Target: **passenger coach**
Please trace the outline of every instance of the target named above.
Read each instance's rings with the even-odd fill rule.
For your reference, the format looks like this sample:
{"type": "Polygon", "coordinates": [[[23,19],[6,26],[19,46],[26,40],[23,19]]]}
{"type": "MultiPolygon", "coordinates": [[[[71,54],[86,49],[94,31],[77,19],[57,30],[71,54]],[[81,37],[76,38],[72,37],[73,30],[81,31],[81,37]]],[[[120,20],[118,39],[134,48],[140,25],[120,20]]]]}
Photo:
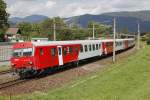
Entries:
{"type": "MultiPolygon", "coordinates": [[[[99,56],[110,54],[113,52],[113,40],[111,39],[106,39],[102,40],[86,40],[66,41],[59,41],[39,42],[27,42],[17,43],[13,45],[13,56],[11,59],[11,65],[14,70],[22,77],[24,77],[28,75],[33,75],[38,73],[48,68],[60,67],[61,66],[65,64],[72,63],[76,63],[81,60],[94,57],[99,56]]],[[[134,39],[116,39],[116,51],[123,50],[128,48],[134,46],[135,42],[134,39]]]]}

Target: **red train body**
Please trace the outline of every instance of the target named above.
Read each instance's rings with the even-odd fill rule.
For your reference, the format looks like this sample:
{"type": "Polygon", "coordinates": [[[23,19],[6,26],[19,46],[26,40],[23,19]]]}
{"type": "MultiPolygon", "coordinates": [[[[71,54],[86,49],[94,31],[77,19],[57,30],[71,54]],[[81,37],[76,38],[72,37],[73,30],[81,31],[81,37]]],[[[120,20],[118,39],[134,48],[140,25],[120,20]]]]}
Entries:
{"type": "MultiPolygon", "coordinates": [[[[32,73],[36,73],[39,71],[49,68],[57,67],[61,66],[65,64],[77,62],[81,60],[98,56],[106,55],[112,53],[113,51],[113,40],[111,39],[108,39],[104,40],[89,40],[69,41],[61,41],[41,42],[27,42],[17,43],[13,45],[13,56],[11,59],[11,65],[14,70],[21,76],[23,76],[22,73],[28,73],[26,72],[32,73]]],[[[135,39],[117,39],[116,42],[116,51],[123,50],[135,45],[134,40],[135,39]]]]}

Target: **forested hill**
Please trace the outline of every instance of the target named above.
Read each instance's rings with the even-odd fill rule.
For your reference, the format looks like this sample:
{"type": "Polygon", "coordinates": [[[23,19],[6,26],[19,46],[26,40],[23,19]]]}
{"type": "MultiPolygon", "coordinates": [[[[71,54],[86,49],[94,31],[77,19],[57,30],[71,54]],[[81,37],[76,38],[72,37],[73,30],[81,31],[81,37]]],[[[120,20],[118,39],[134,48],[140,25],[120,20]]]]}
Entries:
{"type": "MultiPolygon", "coordinates": [[[[64,18],[65,22],[67,22],[69,24],[76,24],[83,27],[87,27],[88,23],[91,21],[93,21],[106,24],[111,25],[112,25],[112,21],[115,16],[117,20],[117,31],[122,31],[137,32],[137,21],[141,20],[140,21],[141,25],[141,31],[144,32],[150,32],[150,9],[148,12],[148,10],[146,11],[129,12],[116,12],[106,13],[98,15],[92,15],[88,14],[77,16],[66,18],[64,18]]],[[[32,16],[28,16],[24,18],[14,17],[15,18],[10,18],[9,20],[11,24],[14,24],[22,22],[26,22],[35,23],[39,22],[48,18],[47,16],[39,15],[30,15],[32,16]]]]}
{"type": "Polygon", "coordinates": [[[137,21],[140,21],[141,25],[141,31],[144,32],[150,32],[150,11],[141,11],[137,12],[116,12],[106,13],[98,15],[93,15],[87,14],[79,16],[71,17],[67,19],[66,19],[68,23],[73,24],[74,24],[74,23],[84,27],[86,27],[86,25],[87,25],[89,21],[95,21],[101,23],[112,25],[113,20],[114,16],[117,20],[117,30],[120,31],[126,31],[128,30],[130,32],[137,32],[137,21]]]}

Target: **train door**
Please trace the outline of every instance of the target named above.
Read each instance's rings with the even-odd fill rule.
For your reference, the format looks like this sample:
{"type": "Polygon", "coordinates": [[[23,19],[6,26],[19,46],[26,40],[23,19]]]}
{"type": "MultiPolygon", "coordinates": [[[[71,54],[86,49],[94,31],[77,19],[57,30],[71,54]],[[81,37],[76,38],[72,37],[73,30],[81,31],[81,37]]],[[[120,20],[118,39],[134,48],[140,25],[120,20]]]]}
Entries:
{"type": "Polygon", "coordinates": [[[62,50],[62,46],[57,46],[58,54],[59,65],[63,65],[63,61],[62,50]]]}
{"type": "Polygon", "coordinates": [[[104,42],[102,42],[102,51],[103,53],[101,54],[106,55],[107,53],[106,43],[104,42]]]}

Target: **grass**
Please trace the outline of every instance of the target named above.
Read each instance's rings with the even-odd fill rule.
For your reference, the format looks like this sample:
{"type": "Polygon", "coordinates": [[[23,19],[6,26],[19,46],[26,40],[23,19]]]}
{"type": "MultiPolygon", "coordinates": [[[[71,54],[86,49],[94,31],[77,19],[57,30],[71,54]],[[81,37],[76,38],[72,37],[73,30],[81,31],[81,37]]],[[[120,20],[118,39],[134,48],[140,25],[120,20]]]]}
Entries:
{"type": "Polygon", "coordinates": [[[0,71],[3,71],[11,69],[10,68],[10,66],[5,65],[1,65],[0,67],[0,71]]]}
{"type": "MultiPolygon", "coordinates": [[[[112,65],[110,65],[110,67],[103,69],[105,70],[97,71],[96,73],[85,76],[78,79],[71,83],[67,84],[63,87],[52,90],[50,90],[46,92],[35,92],[31,94],[25,95],[15,96],[11,99],[14,100],[150,100],[150,50],[150,46],[146,46],[139,51],[137,53],[122,61],[112,65]]],[[[0,99],[7,99],[7,97],[1,97],[0,99]]]]}

